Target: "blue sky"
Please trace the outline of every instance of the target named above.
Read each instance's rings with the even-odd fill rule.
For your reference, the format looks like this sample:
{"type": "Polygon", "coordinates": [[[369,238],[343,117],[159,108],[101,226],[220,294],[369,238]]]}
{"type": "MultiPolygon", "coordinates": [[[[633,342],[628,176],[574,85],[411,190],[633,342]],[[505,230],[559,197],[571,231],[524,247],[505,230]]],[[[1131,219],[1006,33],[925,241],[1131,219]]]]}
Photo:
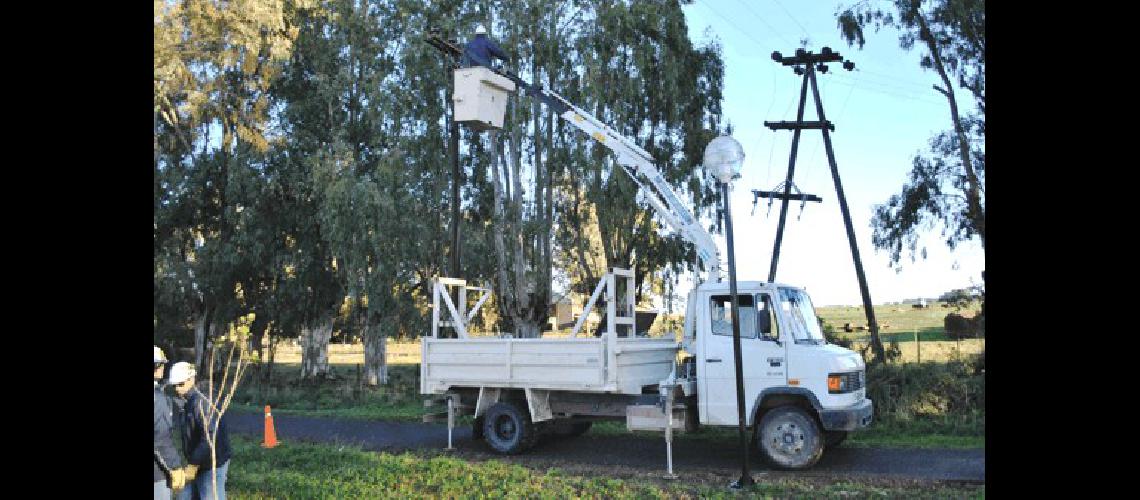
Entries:
{"type": "MultiPolygon", "coordinates": [[[[763,121],[794,120],[801,78],[769,58],[775,49],[789,56],[807,38],[809,51],[829,46],[857,64],[854,72],[843,71],[835,64],[817,78],[825,112],[837,129],[830,135],[873,303],[878,304],[919,297],[935,297],[948,290],[979,283],[986,261],[979,243],[962,243],[953,252],[946,247],[937,226],[923,239],[928,257],[911,262],[905,254],[901,273],[891,269],[886,252],[876,252],[871,243],[870,219],[874,205],[885,202],[906,180],[914,154],[927,149],[930,137],[952,127],[947,101],[930,86],[940,81],[936,73],[919,67],[920,50],[902,51],[896,30],[867,31],[865,48],[849,47],[841,40],[834,15],[839,5],[854,3],[817,0],[699,0],[684,8],[692,41],[704,45],[711,37],[720,41],[725,65],[724,116],[734,126],[733,136],[743,145],[746,157],[740,178],[733,184],[732,201],[738,280],[766,280],[778,221],[779,203],[774,203],[769,216],[766,201],[761,200],[752,216],[752,189],[771,190],[785,179],[792,137],[791,131],[774,132],[763,126],[763,121]]],[[[790,204],[776,281],[806,287],[816,305],[860,304],[858,283],[820,131],[803,131],[793,181],[802,191],[823,197],[823,203],[809,203],[800,216],[799,203],[790,204]]],[[[973,109],[972,97],[960,90],[956,94],[964,115],[973,109]]],[[[817,120],[810,90],[804,120],[817,120]]],[[[715,238],[724,251],[724,237],[715,238]]]]}

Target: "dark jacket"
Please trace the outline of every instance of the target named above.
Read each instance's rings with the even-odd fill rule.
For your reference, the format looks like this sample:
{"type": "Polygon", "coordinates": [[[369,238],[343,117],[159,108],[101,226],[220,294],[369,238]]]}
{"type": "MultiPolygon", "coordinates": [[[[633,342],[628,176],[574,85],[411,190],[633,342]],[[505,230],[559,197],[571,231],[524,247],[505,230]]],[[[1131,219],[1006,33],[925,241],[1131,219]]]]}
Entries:
{"type": "MultiPolygon", "coordinates": [[[[186,453],[188,463],[199,466],[203,470],[210,470],[215,467],[210,465],[211,451],[205,432],[206,423],[203,419],[203,412],[208,417],[212,413],[207,398],[195,388],[187,393],[186,400],[182,414],[181,429],[183,449],[186,453]]],[[[231,449],[228,437],[227,420],[223,414],[217,431],[216,442],[216,465],[224,464],[231,457],[231,449]]],[[[214,416],[209,423],[211,432],[216,418],[214,416]]]]}
{"type": "MultiPolygon", "coordinates": [[[[174,406],[167,395],[163,391],[163,387],[155,383],[154,392],[154,451],[165,463],[171,469],[178,468],[184,466],[182,458],[175,445],[173,433],[174,406]]],[[[160,466],[157,457],[153,459],[154,465],[154,482],[166,480],[166,474],[160,466]]]]}
{"type": "Polygon", "coordinates": [[[465,47],[463,66],[467,67],[476,66],[490,67],[492,57],[505,61],[508,59],[507,54],[496,44],[485,35],[476,35],[474,39],[467,43],[465,47]]]}

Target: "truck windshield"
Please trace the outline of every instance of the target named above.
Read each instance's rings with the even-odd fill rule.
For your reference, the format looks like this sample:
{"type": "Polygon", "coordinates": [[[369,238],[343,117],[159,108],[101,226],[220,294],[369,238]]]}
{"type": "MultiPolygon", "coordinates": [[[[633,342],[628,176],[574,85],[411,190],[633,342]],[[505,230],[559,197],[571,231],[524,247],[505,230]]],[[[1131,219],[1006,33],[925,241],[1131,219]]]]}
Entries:
{"type": "Polygon", "coordinates": [[[780,288],[779,293],[781,309],[788,319],[791,332],[796,343],[824,344],[825,341],[811,302],[807,294],[798,289],[780,288]]]}

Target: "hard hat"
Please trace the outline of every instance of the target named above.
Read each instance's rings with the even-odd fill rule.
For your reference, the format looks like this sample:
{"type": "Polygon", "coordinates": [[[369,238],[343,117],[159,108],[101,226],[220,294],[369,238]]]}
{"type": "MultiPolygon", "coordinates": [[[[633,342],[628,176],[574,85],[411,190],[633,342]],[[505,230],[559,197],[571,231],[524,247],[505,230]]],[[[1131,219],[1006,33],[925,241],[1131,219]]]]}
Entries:
{"type": "Polygon", "coordinates": [[[190,378],[195,376],[196,374],[194,367],[189,362],[179,362],[174,364],[170,372],[169,382],[176,385],[184,382],[190,378]]]}
{"type": "Polygon", "coordinates": [[[484,34],[484,36],[487,32],[487,31],[484,25],[480,24],[481,25],[478,25],[476,29],[475,34],[479,35],[480,34],[484,34]]]}
{"type": "Polygon", "coordinates": [[[154,346],[154,364],[167,361],[167,359],[162,349],[157,346],[154,346]]]}

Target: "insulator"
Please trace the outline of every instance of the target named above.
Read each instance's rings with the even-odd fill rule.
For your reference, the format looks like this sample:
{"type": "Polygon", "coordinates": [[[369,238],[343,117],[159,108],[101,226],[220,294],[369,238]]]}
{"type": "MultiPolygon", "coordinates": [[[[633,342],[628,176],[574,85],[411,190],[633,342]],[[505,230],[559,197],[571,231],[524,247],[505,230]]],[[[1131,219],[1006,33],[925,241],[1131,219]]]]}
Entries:
{"type": "Polygon", "coordinates": [[[846,70],[851,71],[854,69],[855,65],[852,61],[845,61],[843,64],[843,68],[846,70]]]}
{"type": "Polygon", "coordinates": [[[818,70],[822,73],[826,73],[828,69],[828,67],[824,64],[819,64],[817,67],[818,70]]]}
{"type": "Polygon", "coordinates": [[[782,59],[782,55],[779,51],[776,51],[772,52],[771,56],[774,61],[778,62],[782,59]]]}

